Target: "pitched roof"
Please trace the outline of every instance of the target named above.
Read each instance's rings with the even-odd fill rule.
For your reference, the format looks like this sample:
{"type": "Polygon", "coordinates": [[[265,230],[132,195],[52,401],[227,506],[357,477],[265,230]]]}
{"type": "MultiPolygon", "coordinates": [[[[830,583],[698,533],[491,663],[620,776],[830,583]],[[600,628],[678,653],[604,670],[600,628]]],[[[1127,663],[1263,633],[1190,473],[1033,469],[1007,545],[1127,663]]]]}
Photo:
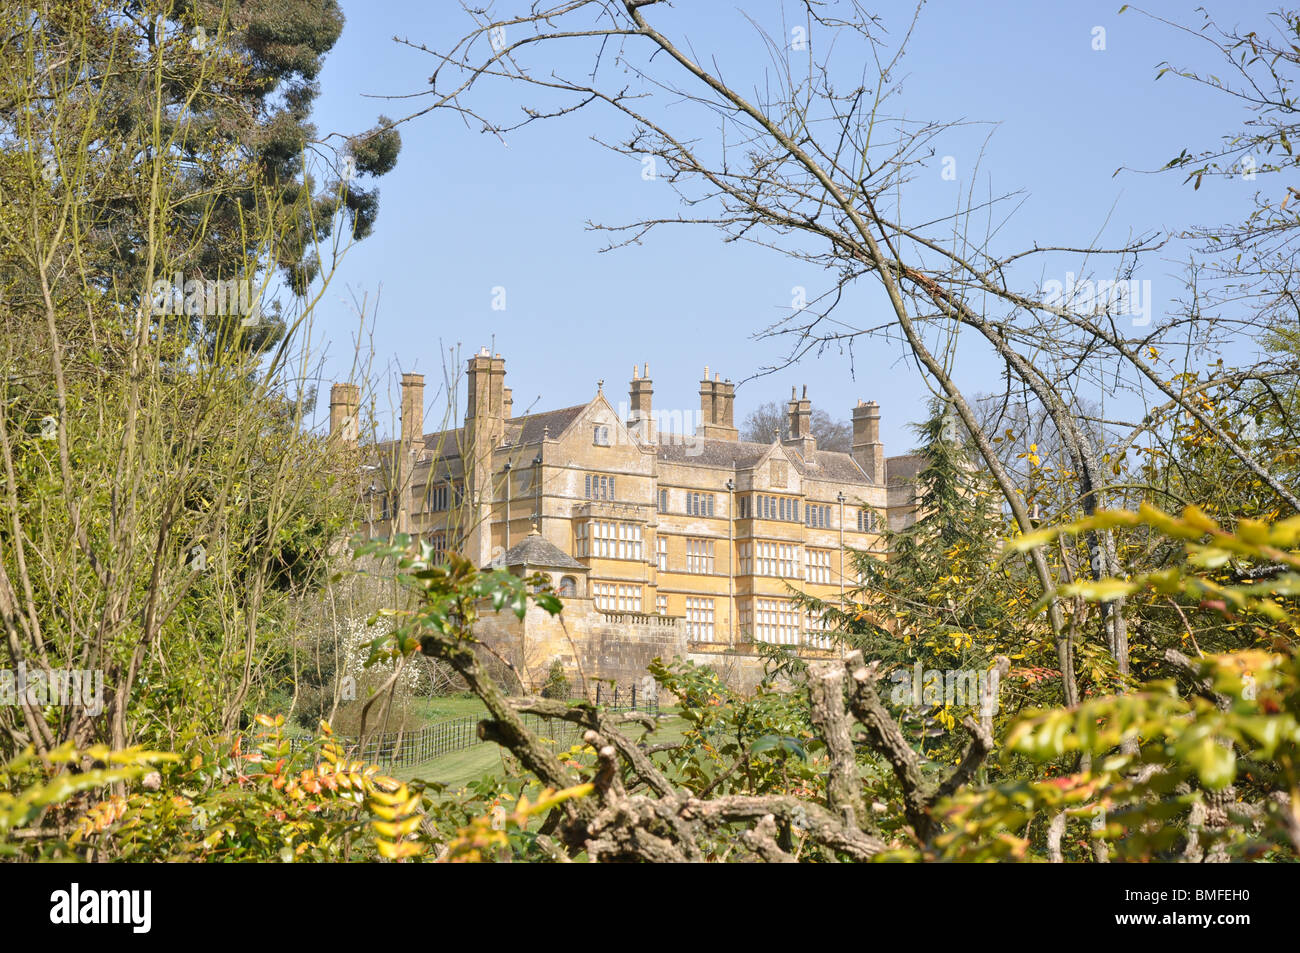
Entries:
{"type": "Polygon", "coordinates": [[[501,558],[501,564],[508,568],[517,566],[542,568],[587,570],[586,566],[571,557],[541,536],[539,531],[535,530],[522,541],[509,549],[501,558]]]}
{"type": "MultiPolygon", "coordinates": [[[[505,421],[505,437],[512,446],[540,443],[545,432],[554,440],[564,432],[588,405],[584,405],[512,418],[505,421]]],[[[421,460],[433,459],[436,449],[438,458],[443,460],[461,458],[464,438],[464,427],[449,430],[429,432],[423,435],[425,451],[421,456],[421,460]]],[[[398,441],[389,440],[377,445],[377,449],[383,450],[396,445],[398,441]]]]}
{"type": "Polygon", "coordinates": [[[517,446],[541,442],[544,432],[549,431],[549,437],[553,439],[558,438],[586,408],[587,403],[571,407],[512,418],[505,422],[505,434],[510,444],[517,446]]]}
{"type": "MultiPolygon", "coordinates": [[[[816,468],[810,468],[805,465],[801,468],[803,475],[845,482],[867,482],[867,476],[854,458],[850,454],[838,451],[823,451],[819,450],[815,452],[813,462],[816,468]]],[[[803,460],[797,452],[793,455],[798,459],[803,460]]]]}
{"type": "Polygon", "coordinates": [[[435,451],[441,460],[460,457],[463,439],[463,428],[427,433],[422,436],[425,452],[420,459],[431,458],[435,451]]]}
{"type": "Polygon", "coordinates": [[[923,454],[907,454],[889,457],[886,462],[886,468],[889,484],[913,481],[926,466],[927,460],[923,454]]]}
{"type": "Polygon", "coordinates": [[[658,458],[666,462],[741,469],[752,467],[767,453],[771,445],[735,441],[689,437],[684,439],[680,434],[670,434],[660,433],[657,451],[658,458]]]}
{"type": "MultiPolygon", "coordinates": [[[[758,464],[774,445],[768,444],[712,439],[684,440],[677,434],[661,434],[657,457],[664,462],[683,463],[725,468],[748,469],[758,464]]],[[[813,467],[792,445],[783,445],[783,449],[801,475],[845,482],[868,482],[867,476],[850,454],[836,451],[816,451],[812,461],[813,467]]]]}

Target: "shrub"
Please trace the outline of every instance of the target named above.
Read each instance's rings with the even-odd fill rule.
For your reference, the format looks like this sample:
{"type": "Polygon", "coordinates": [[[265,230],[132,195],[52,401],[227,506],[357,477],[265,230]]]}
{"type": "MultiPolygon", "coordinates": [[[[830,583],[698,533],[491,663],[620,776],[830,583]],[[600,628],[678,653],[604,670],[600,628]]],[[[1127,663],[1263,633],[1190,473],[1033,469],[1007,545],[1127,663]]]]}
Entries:
{"type": "Polygon", "coordinates": [[[556,659],[551,663],[546,680],[541,692],[542,696],[549,699],[567,699],[571,692],[571,687],[563,666],[560,660],[556,659]]]}

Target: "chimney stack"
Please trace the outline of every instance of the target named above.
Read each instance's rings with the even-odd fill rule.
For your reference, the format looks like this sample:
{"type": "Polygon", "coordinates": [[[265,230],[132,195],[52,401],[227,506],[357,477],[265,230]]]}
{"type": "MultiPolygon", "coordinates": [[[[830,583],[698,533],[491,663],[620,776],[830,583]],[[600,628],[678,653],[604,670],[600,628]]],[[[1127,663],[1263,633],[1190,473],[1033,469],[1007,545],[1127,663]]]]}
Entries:
{"type": "Polygon", "coordinates": [[[811,417],[812,413],[811,402],[807,396],[807,386],[804,385],[802,398],[797,398],[793,386],[791,399],[787,405],[786,427],[788,435],[787,443],[793,444],[807,462],[813,462],[817,442],[811,431],[811,417]]]}
{"type": "Polygon", "coordinates": [[[423,441],[424,377],[419,374],[403,374],[401,380],[401,441],[405,450],[423,451],[423,441]]]}
{"type": "Polygon", "coordinates": [[[703,378],[700,385],[701,410],[700,425],[697,429],[703,436],[704,429],[712,424],[715,418],[715,395],[713,382],[709,376],[709,367],[705,365],[703,378]]]}
{"type": "Polygon", "coordinates": [[[629,430],[644,444],[652,445],[657,441],[652,413],[652,383],[648,373],[648,363],[645,363],[643,372],[639,373],[638,368],[634,365],[629,395],[630,399],[630,410],[628,422],[629,430]]]}
{"type": "Polygon", "coordinates": [[[740,438],[734,423],[734,385],[730,380],[722,381],[719,374],[715,372],[713,380],[708,380],[708,368],[705,367],[705,376],[701,383],[701,424],[696,428],[699,435],[706,438],[736,441],[740,438]]]}
{"type": "Polygon", "coordinates": [[[505,363],[499,354],[492,358],[486,348],[469,360],[467,370],[467,404],[466,421],[475,420],[502,422],[506,419],[506,396],[507,390],[504,386],[505,363]]]}
{"type": "Polygon", "coordinates": [[[485,346],[467,362],[467,403],[461,450],[465,473],[465,494],[469,529],[464,542],[464,553],[479,566],[487,564],[491,556],[492,544],[491,528],[493,451],[500,444],[505,432],[505,421],[512,409],[508,404],[508,389],[504,387],[505,361],[498,352],[494,357],[485,346]]]}
{"type": "Polygon", "coordinates": [[[852,411],[853,439],[852,454],[855,460],[874,484],[881,485],[885,484],[885,464],[883,444],[880,440],[880,405],[874,401],[864,403],[860,401],[852,411]]]}
{"type": "Polygon", "coordinates": [[[330,433],[345,443],[353,444],[357,443],[359,432],[359,385],[347,383],[336,383],[332,385],[330,396],[330,433]]]}

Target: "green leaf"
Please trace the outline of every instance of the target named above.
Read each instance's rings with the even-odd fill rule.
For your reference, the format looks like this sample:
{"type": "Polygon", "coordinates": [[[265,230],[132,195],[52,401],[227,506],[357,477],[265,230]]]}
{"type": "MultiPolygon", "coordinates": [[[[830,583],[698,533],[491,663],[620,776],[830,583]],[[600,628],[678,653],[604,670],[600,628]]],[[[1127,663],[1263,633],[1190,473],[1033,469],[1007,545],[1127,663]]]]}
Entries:
{"type": "Polygon", "coordinates": [[[1221,744],[1208,734],[1188,750],[1185,756],[1187,763],[1196,770],[1202,786],[1210,790],[1221,790],[1231,784],[1235,777],[1236,756],[1232,746],[1221,744]]]}

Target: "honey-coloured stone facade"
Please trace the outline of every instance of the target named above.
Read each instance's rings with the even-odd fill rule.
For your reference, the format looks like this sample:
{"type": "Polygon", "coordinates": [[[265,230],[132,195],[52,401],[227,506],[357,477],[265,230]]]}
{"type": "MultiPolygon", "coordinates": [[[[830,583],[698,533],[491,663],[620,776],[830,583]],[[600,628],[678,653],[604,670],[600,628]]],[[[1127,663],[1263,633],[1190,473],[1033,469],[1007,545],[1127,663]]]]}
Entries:
{"type": "MultiPolygon", "coordinates": [[[[880,436],[880,405],[860,402],[852,411],[852,453],[817,449],[807,394],[788,403],[785,436],[775,432],[770,443],[740,442],[734,420],[734,384],[704,372],[694,433],[665,430],[655,413],[649,368],[634,368],[628,400],[616,411],[602,389],[583,405],[514,417],[503,357],[482,351],[467,361],[467,412],[461,428],[423,433],[423,377],[403,374],[401,438],[375,447],[371,469],[375,500],[364,533],[382,536],[395,532],[419,534],[440,549],[459,551],[479,564],[547,574],[567,604],[560,625],[531,612],[521,628],[502,618],[486,627],[530,673],[558,658],[585,677],[631,681],[645,661],[635,651],[607,652],[620,620],[628,632],[652,632],[655,645],[683,645],[692,653],[752,653],[754,642],[774,642],[816,653],[831,648],[819,623],[790,602],[790,586],[833,601],[856,583],[848,550],[882,551],[879,527],[907,525],[916,506],[911,486],[918,462],[913,456],[886,458],[880,436]]],[[[357,390],[341,383],[331,393],[331,428],[342,440],[356,440],[357,390]]]]}

